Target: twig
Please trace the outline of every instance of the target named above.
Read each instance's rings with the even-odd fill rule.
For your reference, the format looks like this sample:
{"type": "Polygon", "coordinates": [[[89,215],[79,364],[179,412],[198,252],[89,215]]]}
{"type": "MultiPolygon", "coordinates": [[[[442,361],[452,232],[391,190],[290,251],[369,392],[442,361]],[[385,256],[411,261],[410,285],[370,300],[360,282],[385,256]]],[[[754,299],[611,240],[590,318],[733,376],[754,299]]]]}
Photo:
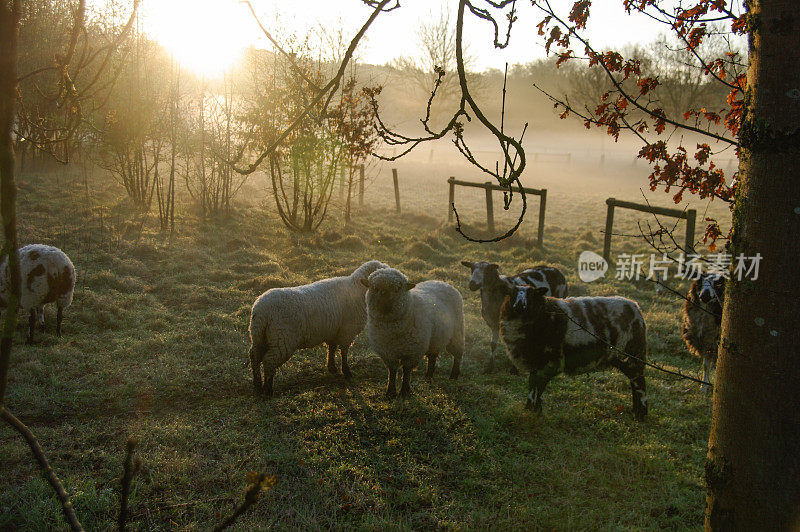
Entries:
{"type": "Polygon", "coordinates": [[[72,531],[83,531],[83,528],[76,515],[74,509],[67,493],[61,481],[56,475],[42,449],[37,439],[28,427],[2,405],[0,405],[0,417],[21,434],[28,444],[45,478],[54,490],[61,505],[64,516],[72,531]]]}
{"type": "Polygon", "coordinates": [[[124,463],[124,472],[121,481],[120,504],[120,508],[118,520],[118,528],[120,532],[125,532],[128,516],[128,501],[132,480],[140,468],[141,462],[137,457],[134,461],[135,448],[137,444],[137,440],[133,437],[129,437],[126,443],[126,455],[124,463]]]}
{"type": "Polygon", "coordinates": [[[245,512],[254,504],[258,501],[262,493],[272,488],[277,481],[277,477],[263,473],[258,473],[252,472],[248,474],[248,480],[250,483],[246,489],[243,502],[227,517],[218,525],[213,530],[216,532],[223,530],[231,525],[245,512]]]}

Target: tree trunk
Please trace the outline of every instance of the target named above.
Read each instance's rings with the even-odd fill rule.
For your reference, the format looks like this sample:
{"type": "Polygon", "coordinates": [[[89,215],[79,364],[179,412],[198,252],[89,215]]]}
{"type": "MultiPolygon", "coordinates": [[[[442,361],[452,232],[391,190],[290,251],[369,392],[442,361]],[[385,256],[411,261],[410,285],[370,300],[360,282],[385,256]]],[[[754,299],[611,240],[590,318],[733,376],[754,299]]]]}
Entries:
{"type": "Polygon", "coordinates": [[[12,341],[16,326],[21,283],[19,267],[17,231],[16,226],[16,188],[14,170],[13,131],[17,93],[17,48],[20,13],[20,0],[0,0],[0,213],[2,220],[4,238],[3,251],[8,257],[9,283],[10,292],[5,303],[6,311],[3,315],[2,330],[0,337],[0,409],[5,395],[12,346],[12,341]]]}
{"type": "Polygon", "coordinates": [[[727,285],[713,407],[713,415],[706,467],[707,496],[705,525],[707,530],[787,530],[800,528],[800,314],[797,307],[800,300],[800,129],[800,5],[794,0],[764,0],[750,3],[750,58],[745,113],[739,136],[741,144],[740,178],[733,217],[732,254],[762,255],[758,280],[730,281],[727,285]]]}

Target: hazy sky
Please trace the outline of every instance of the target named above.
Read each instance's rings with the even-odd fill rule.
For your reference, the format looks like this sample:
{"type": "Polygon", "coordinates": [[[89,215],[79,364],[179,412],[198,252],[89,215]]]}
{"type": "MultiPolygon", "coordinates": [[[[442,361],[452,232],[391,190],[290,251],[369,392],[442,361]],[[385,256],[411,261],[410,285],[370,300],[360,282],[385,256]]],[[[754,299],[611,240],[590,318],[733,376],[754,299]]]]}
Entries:
{"type": "MultiPolygon", "coordinates": [[[[142,4],[142,28],[161,42],[189,67],[212,73],[224,68],[248,45],[270,48],[245,6],[235,0],[145,0],[142,4]]],[[[425,21],[438,20],[441,11],[451,10],[451,21],[455,20],[456,0],[401,0],[401,9],[381,14],[370,29],[358,55],[362,61],[375,64],[384,64],[398,57],[418,55],[416,28],[425,21]]],[[[349,40],[372,11],[359,0],[253,0],[253,4],[264,25],[277,34],[292,32],[302,35],[318,24],[329,30],[343,26],[349,40]]],[[[495,50],[492,43],[493,33],[490,25],[468,14],[465,36],[470,53],[475,59],[474,69],[503,68],[504,63],[523,63],[545,56],[541,37],[536,34],[536,25],[543,16],[525,0],[519,0],[518,5],[519,19],[515,25],[510,45],[506,51],[495,50]]],[[[587,34],[595,47],[619,47],[631,42],[648,43],[666,28],[642,15],[627,16],[621,7],[621,0],[595,0],[587,34]]],[[[566,14],[573,0],[552,0],[566,14]]]]}

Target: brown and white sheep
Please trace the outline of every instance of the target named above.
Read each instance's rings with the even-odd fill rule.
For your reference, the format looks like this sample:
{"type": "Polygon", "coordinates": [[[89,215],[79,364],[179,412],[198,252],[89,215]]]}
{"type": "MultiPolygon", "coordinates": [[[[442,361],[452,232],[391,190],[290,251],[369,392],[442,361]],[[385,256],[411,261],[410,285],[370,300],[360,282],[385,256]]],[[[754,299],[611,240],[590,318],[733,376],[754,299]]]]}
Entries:
{"type": "MultiPolygon", "coordinates": [[[[703,274],[692,283],[684,305],[681,330],[683,338],[690,352],[703,360],[703,381],[710,382],[711,371],[715,363],[719,344],[722,309],[724,298],[725,279],[721,276],[712,274],[703,274]]],[[[708,392],[710,388],[705,384],[701,384],[701,390],[708,392]]]]}
{"type": "MultiPolygon", "coordinates": [[[[21,282],[21,292],[19,306],[23,311],[29,313],[29,322],[27,344],[33,343],[35,326],[37,318],[43,331],[45,326],[44,305],[55,302],[57,310],[56,334],[60,336],[64,309],[71,306],[76,278],[74,267],[68,256],[56,247],[40,244],[32,244],[23,247],[19,251],[21,282]]],[[[0,308],[5,309],[8,305],[10,294],[8,259],[7,256],[0,265],[0,308]]]]}
{"type": "MultiPolygon", "coordinates": [[[[480,290],[481,304],[481,316],[491,331],[490,356],[485,372],[489,373],[494,371],[496,352],[499,339],[499,325],[500,309],[506,294],[506,281],[520,286],[524,285],[547,288],[546,295],[558,298],[565,298],[568,294],[567,282],[563,274],[557,269],[553,267],[542,265],[530,268],[511,276],[501,275],[498,264],[485,262],[473,262],[464,260],[461,264],[471,269],[469,287],[471,291],[480,290]]],[[[516,367],[512,365],[512,373],[517,374],[516,367]]]]}
{"type": "Polygon", "coordinates": [[[529,373],[529,393],[525,407],[540,412],[542,407],[542,394],[548,382],[559,373],[574,375],[614,367],[618,369],[630,380],[634,414],[637,420],[643,420],[648,412],[644,371],[647,348],[645,322],[637,302],[621,297],[586,297],[559,299],[544,296],[547,289],[507,284],[507,296],[501,308],[500,332],[511,360],[520,370],[529,373]]]}

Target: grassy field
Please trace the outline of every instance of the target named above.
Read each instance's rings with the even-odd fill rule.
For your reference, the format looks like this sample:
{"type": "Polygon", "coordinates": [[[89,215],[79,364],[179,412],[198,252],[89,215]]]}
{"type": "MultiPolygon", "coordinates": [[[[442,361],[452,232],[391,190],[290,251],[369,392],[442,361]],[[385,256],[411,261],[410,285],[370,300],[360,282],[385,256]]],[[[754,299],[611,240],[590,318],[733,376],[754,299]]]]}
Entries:
{"type": "MultiPolygon", "coordinates": [[[[239,529],[294,528],[425,529],[433,528],[682,529],[701,527],[704,502],[703,466],[710,420],[710,402],[693,383],[647,370],[650,417],[644,424],[633,421],[628,380],[615,371],[555,379],[544,394],[544,415],[538,418],[523,409],[527,378],[509,374],[507,362],[492,376],[482,372],[489,348],[489,332],[479,315],[479,298],[467,289],[468,271],[458,264],[461,259],[498,261],[506,272],[541,262],[557,266],[567,275],[573,295],[622,294],[640,302],[648,323],[650,359],[697,376],[701,365],[689,356],[679,334],[680,300],[670,294],[657,295],[650,283],[608,279],[585,285],[576,278],[576,257],[583,249],[601,250],[605,197],[632,190],[624,199],[637,200],[637,187],[618,180],[611,169],[589,186],[540,177],[551,190],[544,250],[530,247],[536,223],[527,221],[518,237],[493,245],[468,244],[445,223],[446,177],[462,170],[442,166],[434,176],[425,175],[424,162],[409,162],[400,170],[405,214],[392,213],[386,168],[368,188],[368,203],[345,229],[336,213],[317,235],[305,238],[287,234],[266,203],[263,184],[249,184],[235,213],[225,220],[207,221],[183,210],[174,239],[157,233],[153,218],[143,219],[128,209],[117,188],[97,175],[86,184],[79,168],[25,173],[20,180],[20,241],[54,244],[69,253],[79,273],[74,302],[66,312],[63,338],[57,339],[52,330],[54,310],[49,310],[50,327],[35,346],[17,345],[12,364],[7,405],[37,433],[87,530],[112,529],[117,511],[117,489],[127,436],[136,435],[144,468],[133,484],[131,529],[204,529],[230,511],[241,495],[247,470],[264,470],[278,476],[278,484],[237,525],[239,529]],[[323,347],[299,352],[277,372],[275,397],[267,402],[253,397],[247,362],[249,309],[263,290],[347,273],[371,257],[401,268],[412,280],[439,279],[455,284],[465,298],[468,348],[459,381],[446,378],[452,359],[440,356],[438,376],[430,383],[416,376],[410,400],[385,400],[385,369],[360,336],[351,352],[352,382],[326,372],[323,347]]],[[[65,527],[59,508],[20,437],[7,427],[0,427],[0,529],[46,530],[65,527]]],[[[481,220],[482,191],[456,194],[469,221],[481,220]]],[[[650,251],[639,240],[618,238],[614,251],[650,251]]],[[[619,233],[635,232],[637,217],[619,214],[619,233]]],[[[502,213],[498,226],[511,220],[513,213],[502,213]]],[[[21,324],[17,343],[25,341],[21,324]]]]}

